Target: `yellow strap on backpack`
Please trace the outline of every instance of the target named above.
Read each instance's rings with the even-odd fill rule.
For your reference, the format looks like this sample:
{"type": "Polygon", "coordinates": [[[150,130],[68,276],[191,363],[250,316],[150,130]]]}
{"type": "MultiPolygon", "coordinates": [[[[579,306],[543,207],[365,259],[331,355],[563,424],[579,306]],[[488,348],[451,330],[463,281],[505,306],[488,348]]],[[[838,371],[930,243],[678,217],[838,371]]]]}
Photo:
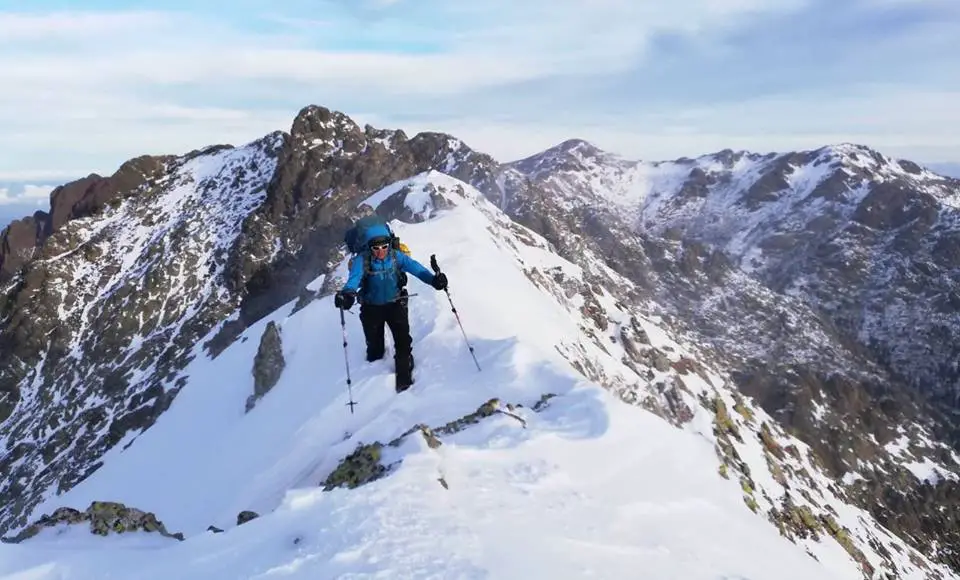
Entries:
{"type": "Polygon", "coordinates": [[[399,242],[399,250],[405,254],[409,256],[411,255],[410,249],[408,247],[405,243],[401,242],[399,242]]]}

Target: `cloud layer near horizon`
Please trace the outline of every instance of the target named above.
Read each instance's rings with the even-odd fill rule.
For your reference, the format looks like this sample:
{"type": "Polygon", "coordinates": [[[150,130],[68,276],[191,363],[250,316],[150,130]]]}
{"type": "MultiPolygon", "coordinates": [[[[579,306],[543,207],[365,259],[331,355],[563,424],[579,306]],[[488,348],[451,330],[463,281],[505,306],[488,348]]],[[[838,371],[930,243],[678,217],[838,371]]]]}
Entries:
{"type": "Polygon", "coordinates": [[[381,127],[450,132],[503,161],[524,156],[575,136],[630,157],[660,159],[697,155],[729,147],[765,151],[815,147],[842,141],[858,142],[922,162],[960,159],[960,41],[960,3],[937,0],[782,0],[676,0],[670,3],[617,0],[545,0],[454,3],[429,0],[290,2],[171,2],[156,11],[124,11],[105,0],[96,0],[86,12],[71,11],[69,3],[38,0],[27,13],[7,11],[10,3],[0,0],[0,68],[4,90],[0,92],[0,179],[43,179],[112,172],[122,161],[140,154],[179,153],[214,143],[243,143],[276,129],[287,130],[297,110],[308,104],[322,104],[381,127]]]}

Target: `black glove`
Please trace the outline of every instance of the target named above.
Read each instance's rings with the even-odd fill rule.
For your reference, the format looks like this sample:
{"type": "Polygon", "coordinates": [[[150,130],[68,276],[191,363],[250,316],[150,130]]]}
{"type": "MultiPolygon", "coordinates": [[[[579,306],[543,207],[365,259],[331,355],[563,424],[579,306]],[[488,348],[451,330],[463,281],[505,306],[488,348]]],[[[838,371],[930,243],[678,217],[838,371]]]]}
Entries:
{"type": "Polygon", "coordinates": [[[435,275],[431,283],[434,288],[438,290],[445,290],[448,286],[448,281],[446,275],[441,272],[435,275]]]}
{"type": "Polygon", "coordinates": [[[334,303],[337,308],[348,310],[353,306],[356,296],[355,292],[347,290],[349,291],[339,291],[336,293],[334,303]]]}

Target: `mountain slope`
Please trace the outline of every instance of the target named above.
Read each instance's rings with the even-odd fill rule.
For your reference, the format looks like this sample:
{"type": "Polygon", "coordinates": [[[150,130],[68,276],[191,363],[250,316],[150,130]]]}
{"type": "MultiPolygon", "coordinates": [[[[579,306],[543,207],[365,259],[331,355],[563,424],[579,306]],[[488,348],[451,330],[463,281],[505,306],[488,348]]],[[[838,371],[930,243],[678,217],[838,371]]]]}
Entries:
{"type": "Polygon", "coordinates": [[[344,114],[306,106],[293,121],[290,133],[276,132],[244,147],[212,146],[180,156],[142,157],[129,161],[108,178],[92,175],[54,190],[49,211],[6,228],[0,248],[0,384],[0,472],[12,474],[0,480],[0,532],[25,524],[28,513],[45,493],[65,491],[99,467],[99,456],[114,445],[124,445],[154,422],[175,397],[199,339],[210,354],[223,350],[249,325],[301,293],[309,280],[329,269],[360,198],[385,185],[435,167],[468,178],[488,160],[447,135],[425,133],[408,139],[402,132],[361,128],[344,114]]]}
{"type": "Polygon", "coordinates": [[[76,220],[47,240],[40,253],[0,296],[1,392],[6,395],[5,408],[0,408],[0,442],[7,451],[0,461],[7,478],[0,482],[0,492],[21,498],[19,502],[4,502],[0,510],[5,526],[31,504],[24,490],[67,489],[86,475],[97,455],[122,441],[127,430],[161,414],[184,381],[177,368],[188,360],[187,351],[216,319],[227,315],[237,303],[219,284],[229,249],[239,234],[242,219],[264,199],[263,184],[276,168],[275,153],[280,141],[273,135],[249,146],[176,161],[163,169],[163,178],[133,193],[133,202],[117,197],[101,216],[76,220]],[[16,340],[29,335],[40,340],[16,340]]]}
{"type": "Polygon", "coordinates": [[[732,369],[739,389],[752,396],[783,425],[812,445],[832,476],[854,482],[850,490],[863,505],[916,545],[935,550],[960,570],[960,538],[955,535],[956,521],[938,506],[960,502],[960,490],[954,480],[934,475],[954,468],[958,428],[953,401],[958,374],[956,345],[960,344],[960,280],[958,209],[960,182],[930,173],[907,161],[895,161],[863,147],[844,145],[784,155],[723,152],[698,158],[654,163],[626,160],[581,141],[570,141],[530,158],[503,166],[499,189],[485,192],[519,221],[545,236],[569,259],[579,264],[585,248],[637,284],[645,296],[665,309],[672,328],[707,349],[732,369]],[[917,463],[939,467],[918,477],[905,466],[917,463]],[[903,457],[904,441],[910,441],[910,457],[903,457]]]}
{"type": "Polygon", "coordinates": [[[777,293],[800,298],[807,304],[825,311],[836,326],[849,329],[894,371],[917,386],[952,397],[960,385],[960,370],[952,363],[960,354],[960,247],[960,181],[938,176],[908,161],[896,161],[861,146],[843,145],[805,152],[775,155],[723,152],[694,160],[654,163],[628,161],[576,140],[507,166],[506,171],[520,174],[512,180],[532,182],[549,191],[554,204],[568,213],[589,209],[611,213],[609,221],[651,237],[704,245],[708,251],[719,250],[734,269],[749,275],[777,293]]]}
{"type": "MultiPolygon", "coordinates": [[[[431,171],[364,198],[377,209],[407,212],[411,223],[397,223],[395,229],[423,263],[433,251],[452,281],[450,292],[483,371],[477,372],[445,295],[413,281],[410,310],[417,366],[415,387],[400,396],[393,392],[390,362],[364,363],[359,320],[347,314],[348,355],[357,407],[350,415],[339,320],[329,295],[307,302],[291,301],[248,328],[216,357],[196,346],[184,386],[167,411],[126,449],[116,447],[103,457],[104,466],[63,496],[49,499],[36,513],[108,498],[156,512],[168,529],[184,532],[184,542],[144,534],[103,538],[84,536],[81,528],[59,525],[19,544],[0,546],[0,573],[35,577],[134,575],[139,578],[331,577],[379,575],[466,577],[634,577],[638,568],[655,577],[714,578],[860,578],[888,572],[902,578],[956,578],[877,525],[865,511],[848,505],[813,460],[808,448],[779,429],[763,411],[737,394],[723,371],[699,361],[698,350],[672,340],[657,321],[616,298],[631,283],[596,260],[581,268],[559,257],[542,237],[515,224],[469,185],[431,171]],[[272,327],[280,336],[283,365],[277,383],[247,412],[247,399],[254,389],[255,359],[272,327]],[[263,515],[239,526],[233,524],[239,511],[253,509],[263,515]],[[227,530],[223,535],[204,531],[210,523],[227,530]]],[[[346,273],[341,259],[334,270],[312,282],[311,288],[328,287],[346,273]]]]}

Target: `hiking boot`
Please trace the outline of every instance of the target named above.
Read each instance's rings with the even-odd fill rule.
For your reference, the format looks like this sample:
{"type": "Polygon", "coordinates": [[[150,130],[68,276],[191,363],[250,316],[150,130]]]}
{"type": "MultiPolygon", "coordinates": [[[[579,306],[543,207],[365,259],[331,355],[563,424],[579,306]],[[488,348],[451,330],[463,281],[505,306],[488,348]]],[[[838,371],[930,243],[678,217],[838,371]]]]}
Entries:
{"type": "Polygon", "coordinates": [[[396,385],[396,389],[398,393],[407,389],[414,382],[412,374],[412,356],[407,360],[407,364],[402,364],[401,361],[396,361],[396,385]]]}
{"type": "Polygon", "coordinates": [[[409,389],[412,385],[414,381],[413,381],[412,376],[409,381],[401,381],[399,378],[397,379],[395,389],[397,393],[401,393],[409,389]]]}

